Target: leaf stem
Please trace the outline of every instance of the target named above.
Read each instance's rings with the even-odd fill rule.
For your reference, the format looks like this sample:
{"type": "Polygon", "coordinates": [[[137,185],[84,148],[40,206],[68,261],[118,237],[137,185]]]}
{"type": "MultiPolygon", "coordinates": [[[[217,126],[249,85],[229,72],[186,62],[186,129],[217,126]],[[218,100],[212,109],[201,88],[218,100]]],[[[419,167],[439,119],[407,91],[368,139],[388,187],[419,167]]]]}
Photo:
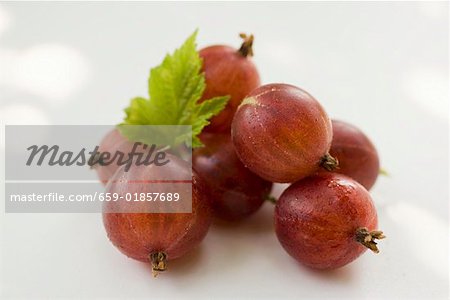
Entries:
{"type": "Polygon", "coordinates": [[[379,169],[379,174],[383,176],[388,176],[386,177],[390,176],[389,172],[386,171],[386,169],[382,168],[379,169]]]}
{"type": "Polygon", "coordinates": [[[277,199],[274,197],[268,194],[268,195],[265,196],[265,200],[272,203],[272,204],[276,204],[277,203],[277,199]]]}

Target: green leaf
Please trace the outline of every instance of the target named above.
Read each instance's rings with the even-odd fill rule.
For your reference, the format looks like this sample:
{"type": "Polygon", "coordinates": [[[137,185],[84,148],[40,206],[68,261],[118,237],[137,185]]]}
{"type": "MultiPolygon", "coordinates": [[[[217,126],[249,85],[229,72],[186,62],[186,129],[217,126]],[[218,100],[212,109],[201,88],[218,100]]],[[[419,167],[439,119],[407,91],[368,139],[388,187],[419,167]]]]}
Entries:
{"type": "Polygon", "coordinates": [[[195,106],[192,114],[192,118],[189,123],[192,125],[192,146],[193,148],[202,146],[203,145],[197,137],[201,132],[204,127],[210,123],[208,120],[213,116],[217,114],[222,111],[225,107],[229,99],[228,95],[221,97],[216,97],[205,101],[195,106]]]}
{"type": "MultiPolygon", "coordinates": [[[[173,54],[166,55],[162,63],[150,71],[150,76],[148,80],[149,94],[149,99],[139,97],[132,99],[130,105],[125,110],[126,116],[122,125],[192,125],[192,134],[182,134],[177,138],[177,142],[182,142],[190,146],[197,147],[202,145],[198,137],[204,127],[209,124],[209,119],[223,110],[229,100],[229,96],[218,97],[198,103],[205,89],[205,78],[202,72],[202,61],[196,49],[196,41],[197,31],[195,31],[184,43],[179,49],[175,50],[173,54]]],[[[128,137],[129,131],[121,130],[124,135],[128,137]]]]}

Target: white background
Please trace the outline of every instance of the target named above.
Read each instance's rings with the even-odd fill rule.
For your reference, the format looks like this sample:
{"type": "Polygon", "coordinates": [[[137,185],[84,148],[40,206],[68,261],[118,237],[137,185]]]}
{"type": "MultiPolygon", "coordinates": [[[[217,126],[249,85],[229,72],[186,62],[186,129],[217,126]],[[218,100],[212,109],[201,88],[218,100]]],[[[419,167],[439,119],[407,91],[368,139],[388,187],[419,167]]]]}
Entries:
{"type": "Polygon", "coordinates": [[[0,3],[0,113],[2,124],[117,124],[123,116],[122,110],[133,96],[146,95],[146,81],[150,67],[157,65],[165,53],[180,45],[188,35],[199,27],[199,47],[219,43],[239,46],[238,32],[255,33],[255,60],[264,83],[285,82],[305,88],[324,105],[330,116],[354,123],[370,136],[378,148],[384,168],[389,171],[390,177],[380,178],[372,192],[379,214],[380,227],[389,238],[380,242],[381,254],[367,253],[352,264],[333,272],[316,272],[299,265],[283,251],[273,232],[271,204],[267,203],[259,213],[236,226],[214,225],[201,247],[186,257],[170,264],[168,271],[155,280],[148,266],[127,258],[116,250],[106,238],[100,214],[1,214],[1,298],[52,298],[56,297],[97,298],[230,298],[275,298],[308,299],[315,298],[378,299],[447,298],[448,294],[448,38],[448,3],[339,3],[167,3],[0,3]]]}

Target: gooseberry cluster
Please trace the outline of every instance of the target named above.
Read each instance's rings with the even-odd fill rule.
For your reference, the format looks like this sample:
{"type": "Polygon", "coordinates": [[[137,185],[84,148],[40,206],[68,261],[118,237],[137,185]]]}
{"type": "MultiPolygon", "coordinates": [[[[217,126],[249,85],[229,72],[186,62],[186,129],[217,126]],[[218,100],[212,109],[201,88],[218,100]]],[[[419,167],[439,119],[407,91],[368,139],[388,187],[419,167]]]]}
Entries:
{"type": "MultiPolygon", "coordinates": [[[[283,248],[296,260],[312,268],[329,269],[341,267],[353,261],[367,249],[378,252],[376,240],[385,237],[378,229],[377,212],[368,190],[374,185],[380,170],[378,154],[370,139],[356,127],[344,122],[330,119],[323,107],[311,94],[293,85],[278,83],[260,85],[259,74],[252,60],[254,36],[241,34],[244,41],[240,49],[219,45],[207,47],[197,52],[203,61],[202,68],[206,86],[198,103],[214,97],[229,95],[231,99],[222,111],[211,118],[210,123],[198,137],[204,146],[192,149],[192,165],[167,151],[172,164],[163,167],[137,166],[127,172],[116,166],[95,166],[102,183],[107,183],[106,190],[117,193],[134,192],[149,192],[155,187],[144,182],[160,177],[188,179],[192,180],[192,213],[124,213],[110,212],[109,206],[118,204],[106,203],[103,221],[110,240],[120,251],[132,258],[152,264],[154,272],[165,271],[167,262],[182,256],[201,242],[214,218],[232,222],[237,222],[255,213],[270,196],[273,183],[287,183],[291,184],[275,202],[274,220],[276,235],[283,248]],[[130,178],[140,178],[143,184],[130,183],[130,178]]],[[[129,150],[132,144],[117,129],[103,138],[99,149],[104,151],[129,150]]]]}

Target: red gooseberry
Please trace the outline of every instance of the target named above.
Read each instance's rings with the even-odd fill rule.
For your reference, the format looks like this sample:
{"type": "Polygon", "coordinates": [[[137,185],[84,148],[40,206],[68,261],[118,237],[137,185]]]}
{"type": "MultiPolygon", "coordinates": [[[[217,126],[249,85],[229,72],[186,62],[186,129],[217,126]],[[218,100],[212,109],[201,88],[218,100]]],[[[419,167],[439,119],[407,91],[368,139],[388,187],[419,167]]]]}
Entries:
{"type": "Polygon", "coordinates": [[[168,153],[169,163],[163,166],[155,166],[133,165],[126,173],[124,167],[119,168],[108,183],[105,191],[111,195],[119,195],[119,201],[112,201],[104,202],[103,213],[103,222],[109,238],[118,249],[127,256],[140,261],[151,263],[154,273],[166,270],[166,265],[168,261],[181,257],[198,245],[204,238],[209,228],[211,221],[211,214],[209,205],[205,197],[207,190],[202,180],[191,168],[187,162],[168,153]],[[166,195],[164,202],[152,201],[148,198],[143,201],[135,201],[134,195],[144,195],[157,193],[161,194],[170,191],[175,191],[179,193],[179,199],[170,201],[166,195]],[[192,182],[192,189],[188,188],[187,184],[168,184],[169,179],[178,182],[187,180],[192,182]],[[192,195],[192,203],[184,201],[192,195]],[[185,212],[190,209],[185,205],[192,205],[191,212],[185,212]],[[131,194],[133,201],[128,201],[131,194]]]}
{"type": "Polygon", "coordinates": [[[194,150],[192,163],[194,168],[207,184],[209,188],[209,196],[214,215],[219,218],[230,221],[242,219],[252,214],[258,210],[269,195],[272,185],[272,183],[261,178],[252,172],[244,166],[237,156],[235,151],[229,134],[222,134],[202,133],[201,140],[205,146],[194,150]]]}
{"type": "Polygon", "coordinates": [[[369,194],[364,187],[352,179],[343,175],[335,173],[327,173],[312,176],[293,184],[283,192],[276,204],[274,219],[277,237],[285,250],[294,258],[301,263],[310,267],[318,269],[332,269],[341,267],[353,261],[368,249],[378,253],[376,239],[384,238],[383,232],[377,230],[377,215],[376,210],[369,194]]]}
{"type": "Polygon", "coordinates": [[[373,186],[380,172],[380,166],[378,154],[376,148],[367,136],[358,128],[348,123],[342,121],[332,120],[333,132],[333,138],[330,150],[330,154],[339,161],[339,168],[334,171],[348,176],[354,179],[364,186],[368,191],[373,186]]]}
{"type": "Polygon", "coordinates": [[[253,62],[250,58],[253,54],[253,35],[248,36],[244,34],[240,34],[244,41],[239,50],[229,46],[219,45],[210,46],[200,50],[199,54],[203,61],[203,71],[205,75],[206,84],[206,88],[200,101],[219,96],[229,95],[230,99],[224,110],[218,115],[211,119],[211,124],[206,127],[205,131],[218,132],[229,132],[233,116],[237,108],[246,95],[261,84],[258,72],[253,62]]]}
{"type": "Polygon", "coordinates": [[[322,106],[309,94],[301,89],[287,84],[268,84],[260,87],[251,92],[240,105],[234,117],[231,130],[232,138],[237,154],[246,167],[266,180],[284,183],[294,182],[317,172],[321,166],[332,171],[337,165],[337,161],[328,154],[332,139],[332,129],[331,122],[322,106]]]}

